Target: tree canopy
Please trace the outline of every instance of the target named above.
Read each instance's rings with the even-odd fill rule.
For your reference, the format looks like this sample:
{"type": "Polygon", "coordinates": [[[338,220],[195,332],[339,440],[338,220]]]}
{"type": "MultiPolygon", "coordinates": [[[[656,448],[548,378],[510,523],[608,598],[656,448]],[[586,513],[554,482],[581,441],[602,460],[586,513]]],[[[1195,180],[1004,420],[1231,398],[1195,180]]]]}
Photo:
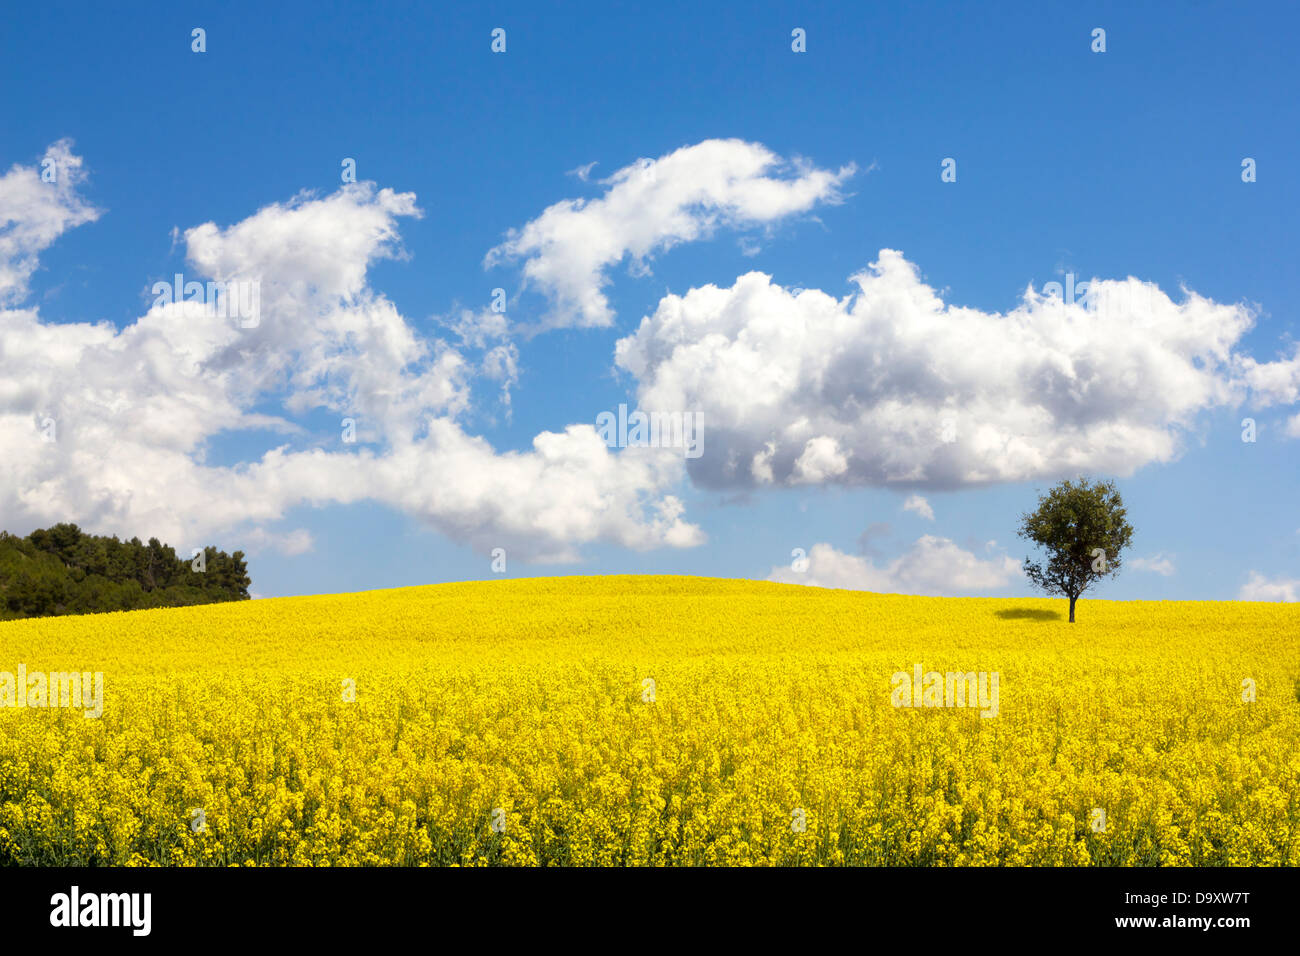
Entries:
{"type": "Polygon", "coordinates": [[[1069,621],[1075,622],[1075,604],[1081,594],[1102,578],[1114,576],[1121,568],[1123,551],[1131,541],[1133,529],[1126,519],[1126,511],[1120,494],[1114,483],[1079,478],[1076,482],[1063,481],[1041,496],[1035,511],[1022,515],[1019,536],[1030,540],[1048,552],[1045,564],[1025,559],[1023,571],[1032,584],[1049,594],[1063,595],[1069,599],[1069,621]]]}
{"type": "Polygon", "coordinates": [[[128,541],[83,533],[76,525],[63,523],[19,537],[0,530],[0,620],[147,608],[184,606],[247,599],[250,582],[243,552],[228,554],[213,547],[204,548],[201,560],[178,556],[173,548],[152,537],[147,544],[134,537],[128,541]]]}

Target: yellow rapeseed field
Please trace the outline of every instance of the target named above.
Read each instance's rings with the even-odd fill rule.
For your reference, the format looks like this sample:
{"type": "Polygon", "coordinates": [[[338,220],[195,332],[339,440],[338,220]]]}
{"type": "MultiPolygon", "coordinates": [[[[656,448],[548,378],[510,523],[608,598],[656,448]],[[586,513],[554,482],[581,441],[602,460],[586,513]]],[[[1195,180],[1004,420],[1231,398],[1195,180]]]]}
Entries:
{"type": "Polygon", "coordinates": [[[1300,865],[1300,606],[1264,603],[1083,601],[1074,627],[1062,620],[1065,601],[901,597],[734,580],[626,576],[495,581],[0,624],[0,671],[101,671],[104,713],[97,720],[72,707],[0,707],[0,862],[11,864],[318,865],[400,864],[1300,865]],[[895,706],[897,677],[921,671],[997,674],[997,708],[895,706]]]}

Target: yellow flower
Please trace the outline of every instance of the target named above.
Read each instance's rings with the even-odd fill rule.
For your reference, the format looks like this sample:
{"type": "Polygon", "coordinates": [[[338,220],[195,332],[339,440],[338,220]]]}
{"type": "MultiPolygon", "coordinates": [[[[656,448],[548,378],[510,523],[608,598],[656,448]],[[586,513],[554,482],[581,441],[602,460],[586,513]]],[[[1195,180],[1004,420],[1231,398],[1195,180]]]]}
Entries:
{"type": "Polygon", "coordinates": [[[1300,620],[1294,604],[1097,602],[1077,625],[1007,610],[1056,611],[1049,601],[931,599],[824,590],[759,582],[639,577],[531,579],[0,623],[0,670],[103,672],[103,716],[63,707],[0,708],[0,864],[257,866],[262,865],[1300,865],[1300,703],[1295,698],[1300,620]],[[895,677],[923,673],[998,674],[998,707],[895,706],[895,677]]]}

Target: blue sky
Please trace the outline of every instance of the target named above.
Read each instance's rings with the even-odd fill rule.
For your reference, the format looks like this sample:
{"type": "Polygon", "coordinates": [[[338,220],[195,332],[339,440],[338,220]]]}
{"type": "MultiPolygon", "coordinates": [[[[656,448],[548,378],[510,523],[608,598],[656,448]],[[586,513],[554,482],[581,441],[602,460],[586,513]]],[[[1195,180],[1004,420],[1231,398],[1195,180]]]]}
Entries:
{"type": "Polygon", "coordinates": [[[1137,529],[1132,565],[1097,593],[1107,598],[1295,598],[1300,591],[1300,424],[1294,223],[1297,127],[1294,5],[1166,4],[816,4],[493,5],[453,10],[413,4],[139,5],[128,11],[53,3],[12,11],[0,40],[1,124],[0,256],[17,263],[0,282],[2,394],[0,523],[13,532],[68,519],[94,530],[247,550],[258,595],[316,593],[492,577],[491,548],[506,548],[508,574],[671,572],[942,593],[1028,594],[1012,569],[1026,554],[1015,520],[1054,479],[1080,472],[1117,478],[1137,529]],[[688,464],[670,449],[600,449],[585,431],[542,453],[536,436],[594,424],[600,412],[655,401],[702,416],[703,458],[688,464]],[[260,276],[262,313],[254,335],[220,330],[185,308],[159,309],[151,286],[178,273],[201,280],[260,276]],[[1025,293],[1066,277],[1121,281],[1132,275],[1163,299],[1157,313],[1026,305],[1025,293]],[[853,282],[884,250],[901,254],[868,293],[853,282]],[[930,434],[952,414],[958,434],[947,451],[930,434]],[[39,182],[42,158],[68,165],[59,183],[39,182]],[[47,417],[59,422],[54,448],[32,437],[47,417]],[[362,423],[360,442],[339,442],[344,416],[362,423]],[[345,157],[370,187],[340,181],[345,157]],[[634,184],[638,160],[656,173],[650,188],[634,184]],[[614,250],[586,273],[593,241],[614,250]],[[493,288],[507,292],[505,316],[490,313],[493,288]],[[927,286],[942,303],[935,314],[915,298],[927,286]],[[753,458],[772,441],[771,477],[753,458]],[[807,570],[791,568],[794,548],[813,554],[807,570]],[[1257,421],[1257,441],[1242,442],[1242,418],[1257,421]],[[956,182],[940,180],[943,159],[956,159],[956,182]],[[793,29],[806,30],[806,53],[791,50],[793,29]],[[1242,182],[1243,158],[1255,160],[1256,182],[1242,182]],[[496,27],[506,30],[505,53],[490,50],[496,27]],[[192,29],[205,30],[206,51],[192,51],[192,29]]]}

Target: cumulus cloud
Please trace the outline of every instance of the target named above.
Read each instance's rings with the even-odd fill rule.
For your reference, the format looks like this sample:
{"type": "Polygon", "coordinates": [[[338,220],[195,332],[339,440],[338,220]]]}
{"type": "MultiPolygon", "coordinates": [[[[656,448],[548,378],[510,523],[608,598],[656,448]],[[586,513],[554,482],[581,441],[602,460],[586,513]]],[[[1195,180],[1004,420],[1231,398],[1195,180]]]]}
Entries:
{"type": "Polygon", "coordinates": [[[1006,587],[1022,575],[1018,563],[1006,555],[983,560],[946,538],[927,535],[918,539],[904,554],[881,567],[868,558],[843,553],[826,543],[815,544],[807,553],[807,569],[799,572],[790,566],[775,566],[767,578],[772,581],[820,587],[935,596],[951,596],[965,594],[980,594],[1006,587]]]}
{"type": "MultiPolygon", "coordinates": [[[[0,308],[0,511],[11,531],[68,519],[104,533],[158,535],[185,549],[221,534],[290,552],[310,546],[310,537],[266,531],[293,507],[375,500],[403,510],[437,529],[483,550],[501,546],[520,559],[574,560],[582,543],[603,540],[634,548],[698,545],[704,535],[684,519],[681,501],[665,491],[682,477],[681,457],[658,449],[609,450],[590,424],[537,435],[530,451],[499,454],[484,440],[467,434],[457,420],[468,407],[470,379],[482,372],[508,389],[517,376],[517,354],[491,322],[466,325],[463,337],[490,349],[480,366],[446,342],[421,338],[391,302],[368,285],[367,268],[378,259],[402,256],[397,222],[420,214],[413,195],[352,183],[325,197],[303,194],[225,228],[209,222],[184,231],[189,280],[253,284],[258,291],[255,321],[228,314],[208,297],[163,294],[140,319],[126,326],[46,323],[34,309],[0,308]],[[230,432],[270,432],[280,442],[241,464],[220,467],[207,462],[212,438],[230,432]],[[321,414],[355,424],[358,442],[310,431],[299,420],[321,414]]],[[[89,216],[72,195],[47,206],[27,195],[33,171],[18,169],[0,181],[0,214],[14,235],[0,270],[12,292],[35,266],[26,259],[61,230],[89,216]]],[[[80,160],[68,154],[65,168],[80,171],[80,160]]]]}
{"type": "Polygon", "coordinates": [[[927,499],[923,496],[914,494],[909,496],[905,501],[903,505],[903,510],[913,512],[926,519],[932,521],[936,518],[933,510],[927,499]]]}
{"type": "Polygon", "coordinates": [[[795,462],[793,480],[798,483],[819,483],[841,476],[848,468],[847,458],[841,451],[835,439],[824,436],[820,436],[809,440],[805,445],[802,454],[795,462]]]}
{"type": "Polygon", "coordinates": [[[1133,279],[1092,281],[1092,305],[1027,290],[1016,308],[1002,314],[947,304],[900,252],[884,249],[868,269],[852,277],[858,292],[839,299],[819,290],[788,291],[759,271],[740,276],[729,289],[710,285],[667,296],[616,349],[616,364],[637,378],[641,406],[700,411],[710,430],[708,452],[688,465],[693,479],[704,487],[794,485],[812,482],[943,488],[1054,477],[1089,470],[1126,476],[1145,464],[1174,460],[1199,412],[1248,400],[1259,405],[1293,400],[1300,370],[1295,360],[1259,363],[1237,350],[1255,317],[1247,306],[1218,304],[1187,290],[1177,303],[1152,284],[1133,279]]]}
{"type": "Polygon", "coordinates": [[[1300,579],[1269,578],[1252,569],[1249,580],[1239,589],[1238,600],[1249,601],[1268,601],[1291,602],[1300,601],[1300,579]]]}
{"type": "Polygon", "coordinates": [[[785,161],[761,145],[734,139],[713,139],[680,149],[654,160],[645,159],[623,168],[600,182],[608,188],[603,196],[592,200],[572,199],[553,204],[486,254],[488,268],[509,260],[522,260],[524,278],[550,298],[553,307],[540,326],[544,328],[610,326],[614,317],[604,293],[608,270],[629,256],[634,273],[646,274],[650,258],[681,243],[709,237],[719,228],[767,227],[789,216],[807,212],[818,204],[839,202],[841,185],[856,171],[852,164],[833,171],[816,168],[803,160],[785,161]]]}
{"type": "Polygon", "coordinates": [[[210,222],[184,232],[189,262],[204,275],[222,282],[258,282],[262,315],[254,329],[227,322],[219,331],[226,339],[203,357],[205,366],[225,369],[239,395],[267,391],[284,384],[289,392],[287,408],[295,414],[322,407],[341,413],[362,411],[385,435],[410,435],[429,412],[459,413],[467,405],[467,370],[458,352],[421,338],[389,300],[369,287],[365,275],[373,261],[403,256],[398,241],[398,218],[421,216],[414,195],[376,189],[372,183],[357,183],[320,199],[306,193],[285,204],[275,204],[224,230],[210,222]]]}

